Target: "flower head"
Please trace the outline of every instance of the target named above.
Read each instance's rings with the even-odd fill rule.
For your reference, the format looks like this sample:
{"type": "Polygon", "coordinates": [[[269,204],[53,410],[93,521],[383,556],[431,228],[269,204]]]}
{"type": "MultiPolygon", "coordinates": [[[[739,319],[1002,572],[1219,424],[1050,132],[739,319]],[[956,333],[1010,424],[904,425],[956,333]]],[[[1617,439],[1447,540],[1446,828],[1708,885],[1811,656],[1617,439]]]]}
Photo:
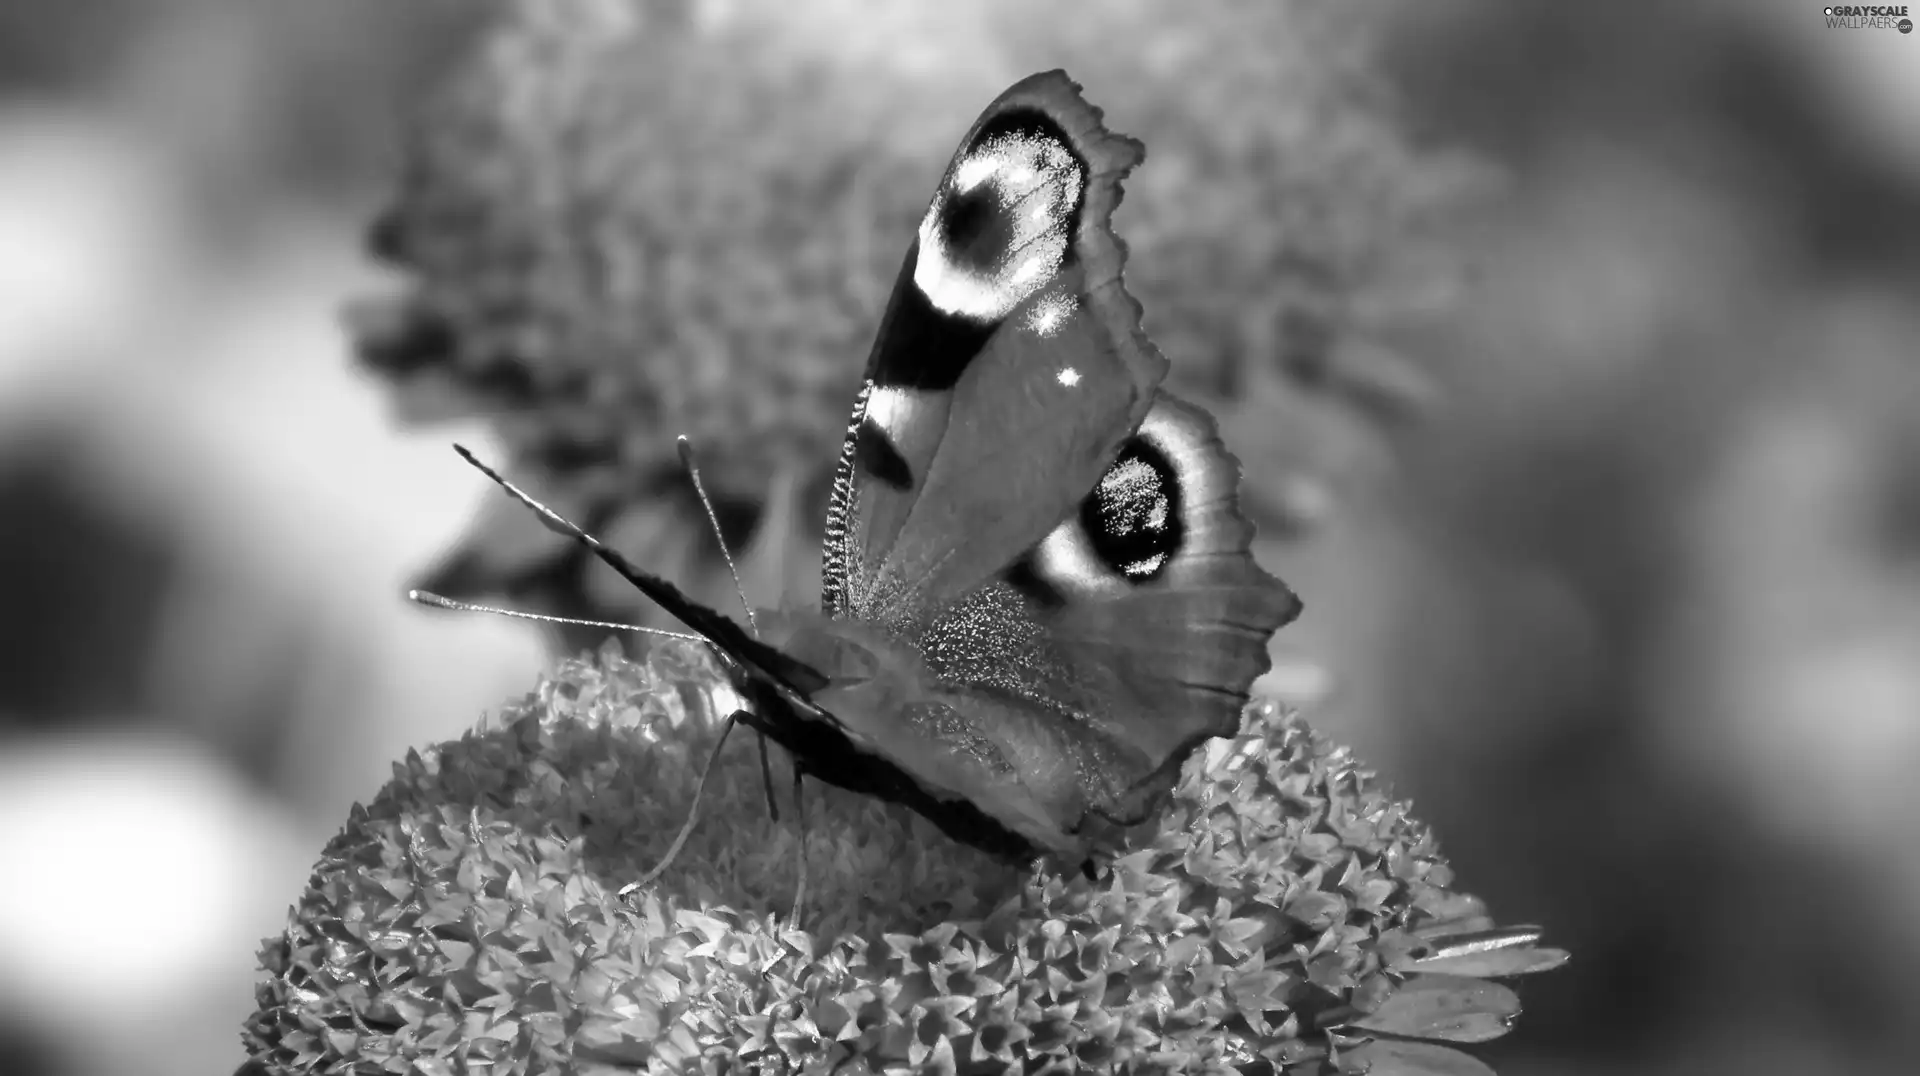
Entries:
{"type": "Polygon", "coordinates": [[[1495,930],[1478,900],[1458,892],[1429,832],[1346,753],[1271,706],[1253,707],[1240,736],[1193,757],[1164,817],[1138,831],[1097,880],[999,865],[905,812],[833,789],[812,793],[804,831],[815,894],[798,925],[783,918],[797,870],[794,818],[769,819],[751,743],[721,753],[696,837],[664,877],[629,907],[614,895],[661,853],[686,810],[714,729],[712,694],[726,690],[700,651],[667,644],[636,664],[610,645],[595,659],[572,660],[495,724],[396,764],[394,778],[328,846],[283,934],[266,942],[258,1010],[245,1031],[256,1068],[315,1073],[368,1065],[454,1071],[471,1062],[518,1059],[538,1071],[597,1065],[646,1071],[723,1070],[736,1060],[758,1071],[1027,1071],[1051,1065],[1099,1071],[1354,1071],[1390,1059],[1398,1071],[1471,1072],[1479,1064],[1452,1047],[1502,1035],[1520,1007],[1505,979],[1558,965],[1566,954],[1537,946],[1531,929],[1495,930]]]}

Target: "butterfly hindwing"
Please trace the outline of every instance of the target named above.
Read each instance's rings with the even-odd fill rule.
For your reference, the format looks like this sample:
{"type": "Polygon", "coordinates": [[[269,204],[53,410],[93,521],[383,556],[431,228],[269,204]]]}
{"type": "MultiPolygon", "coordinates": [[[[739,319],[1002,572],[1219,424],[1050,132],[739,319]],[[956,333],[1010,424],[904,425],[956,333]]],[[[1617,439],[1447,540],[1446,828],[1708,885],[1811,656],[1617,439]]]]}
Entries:
{"type": "Polygon", "coordinates": [[[988,106],[951,160],[907,254],[874,345],[836,475],[825,544],[823,600],[827,612],[901,627],[988,579],[1055,526],[1095,482],[1145,413],[1168,365],[1140,329],[1140,306],[1120,284],[1125,249],[1108,224],[1125,174],[1145,156],[1141,143],[1109,132],[1066,74],[1055,71],[1023,79],[988,106]]]}
{"type": "Polygon", "coordinates": [[[792,657],[822,671],[830,684],[810,697],[852,746],[907,778],[927,800],[914,809],[976,845],[981,814],[1028,846],[1082,861],[1095,845],[1087,824],[1095,818],[1126,826],[1144,820],[1174,785],[1179,765],[1206,737],[1233,735],[1251,682],[1268,667],[1267,639],[1300,610],[1297,598],[1250,557],[1251,525],[1237,509],[1238,470],[1205,411],[1161,393],[1102,474],[1062,522],[980,586],[916,617],[921,626],[904,633],[857,619],[764,621],[792,647],[792,657]]]}
{"type": "Polygon", "coordinates": [[[1050,809],[1054,833],[1035,844],[1064,851],[1081,851],[1076,835],[1090,814],[1124,825],[1141,821],[1171,788],[1179,765],[1205,738],[1235,734],[1251,682],[1269,667],[1267,640],[1301,608],[1295,596],[1250,557],[1251,526],[1237,508],[1238,469],[1204,411],[1163,394],[1076,511],[994,580],[941,610],[917,641],[942,698],[970,729],[1025,764],[1008,773],[976,775],[1020,790],[1050,809]]]}

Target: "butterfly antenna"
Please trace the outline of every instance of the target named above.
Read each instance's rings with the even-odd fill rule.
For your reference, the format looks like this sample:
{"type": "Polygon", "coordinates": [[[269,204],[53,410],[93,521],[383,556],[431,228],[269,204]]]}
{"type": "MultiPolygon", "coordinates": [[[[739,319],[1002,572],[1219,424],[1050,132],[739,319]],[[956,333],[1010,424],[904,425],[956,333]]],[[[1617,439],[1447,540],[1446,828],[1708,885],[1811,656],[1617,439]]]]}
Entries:
{"type": "Polygon", "coordinates": [[[605,628],[614,630],[638,632],[704,643],[705,639],[699,635],[628,624],[552,616],[458,601],[427,591],[415,589],[407,592],[408,599],[420,604],[456,611],[484,613],[560,625],[605,628]]]}
{"type": "MultiPolygon", "coordinates": [[[[770,676],[802,690],[814,690],[826,683],[817,672],[758,641],[757,635],[741,630],[737,624],[691,601],[673,585],[640,569],[592,536],[503,477],[459,444],[453,445],[457,454],[522,504],[536,513],[546,527],[579,543],[667,611],[696,631],[727,663],[746,667],[761,676],[770,676]]],[[[764,788],[771,818],[778,821],[764,734],[760,738],[764,788]]]]}
{"type": "Polygon", "coordinates": [[[704,486],[698,467],[692,442],[686,435],[680,435],[677,440],[678,455],[705,511],[715,538],[731,576],[751,631],[757,636],[758,632],[755,613],[746,597],[739,573],[721,530],[716,512],[704,486]]]}
{"type": "MultiPolygon", "coordinates": [[[[745,594],[740,575],[720,527],[717,515],[700,474],[694,448],[689,437],[682,435],[677,438],[678,454],[706,514],[714,537],[727,566],[751,632],[758,636],[756,615],[745,594]]],[[[772,786],[772,777],[766,735],[756,732],[765,800],[771,821],[780,822],[776,799],[772,786]]]]}
{"type": "Polygon", "coordinates": [[[662,859],[640,879],[623,887],[617,895],[624,901],[631,893],[652,883],[668,869],[686,843],[697,821],[700,802],[715,765],[730,733],[738,722],[738,713],[727,719],[711,752],[696,788],[685,821],[662,859]]]}
{"type": "Polygon", "coordinates": [[[458,443],[455,452],[536,515],[547,528],[576,541],[682,623],[704,637],[728,663],[782,691],[803,698],[830,683],[820,672],[766,644],[731,620],[693,601],[668,581],[641,570],[629,560],[507,480],[458,443]]]}

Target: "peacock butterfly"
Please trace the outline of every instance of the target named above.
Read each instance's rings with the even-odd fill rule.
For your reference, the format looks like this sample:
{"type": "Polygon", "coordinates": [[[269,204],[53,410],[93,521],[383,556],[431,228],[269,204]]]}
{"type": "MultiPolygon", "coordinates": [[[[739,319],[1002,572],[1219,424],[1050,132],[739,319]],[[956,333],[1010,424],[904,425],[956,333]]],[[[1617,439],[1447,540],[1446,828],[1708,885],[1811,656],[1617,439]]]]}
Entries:
{"type": "Polygon", "coordinates": [[[1141,329],[1141,307],[1121,282],[1126,249],[1109,223],[1126,174],[1145,157],[1142,143],[1113,133],[1062,70],[1022,79],[986,107],[954,154],[907,252],[867,363],[837,466],[824,539],[822,609],[761,614],[758,636],[597,542],[467,457],[710,643],[751,703],[733,717],[790,751],[798,773],[912,808],[958,840],[1013,860],[1051,852],[1085,868],[1104,826],[1142,823],[1168,796],[1182,763],[1205,739],[1235,735],[1252,681],[1269,667],[1268,638],[1301,611],[1295,595],[1251,558],[1252,525],[1237,507],[1238,468],[1206,412],[1159,389],[1169,365],[1141,329]]]}

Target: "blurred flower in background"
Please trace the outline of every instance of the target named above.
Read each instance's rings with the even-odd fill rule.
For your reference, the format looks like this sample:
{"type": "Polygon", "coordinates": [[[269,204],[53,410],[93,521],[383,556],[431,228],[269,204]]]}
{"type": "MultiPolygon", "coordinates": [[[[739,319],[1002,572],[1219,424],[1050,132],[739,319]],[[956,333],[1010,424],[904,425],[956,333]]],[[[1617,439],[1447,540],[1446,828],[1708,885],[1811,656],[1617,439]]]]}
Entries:
{"type": "Polygon", "coordinates": [[[1407,500],[1393,507],[1417,529],[1389,643],[1393,676],[1346,675],[1379,684],[1409,785],[1469,878],[1491,870],[1529,914],[1568,928],[1579,970],[1530,996],[1529,1032],[1551,1023],[1580,1065],[1695,1072],[1904,1071],[1920,1058],[1906,974],[1917,940],[1901,909],[1920,906],[1913,883],[1920,842],[1901,832],[1920,755],[1920,640],[1912,631],[1914,540],[1906,518],[1920,479],[1912,451],[1920,226],[1911,114],[1920,97],[1911,35],[1828,29],[1817,6],[1669,3],[1516,11],[1492,3],[1414,12],[1396,26],[1394,61],[1422,126],[1485,152],[1511,169],[1513,197],[1478,225],[1483,280],[1436,347],[1450,410],[1410,438],[1407,500]],[[1796,922],[1817,922],[1846,938],[1798,931],[1796,922]]]}
{"type": "MultiPolygon", "coordinates": [[[[731,602],[723,564],[672,446],[677,432],[703,447],[706,481],[729,543],[759,546],[776,567],[750,576],[763,603],[788,590],[810,602],[828,487],[863,355],[937,172],[975,109],[1024,73],[1063,64],[1125,131],[1147,142],[1152,163],[1130,178],[1118,225],[1132,249],[1128,273],[1180,388],[1219,412],[1237,452],[1272,472],[1248,488],[1249,509],[1272,543],[1305,529],[1325,499],[1318,487],[1350,475],[1365,449],[1360,421],[1399,418],[1427,393],[1416,359],[1396,350],[1388,333],[1445,306],[1459,257],[1426,233],[1486,178],[1467,157],[1413,148],[1396,128],[1372,49],[1369,17],[1316,5],[1207,0],[1171,26],[1155,4],[1119,3],[1038,11],[1012,0],[897,8],[876,19],[868,5],[545,0],[511,8],[417,125],[398,196],[372,228],[373,251],[408,274],[406,290],[358,307],[360,358],[393,383],[411,415],[488,414],[508,444],[507,472],[570,518],[720,606],[731,602]],[[960,22],[966,63],[892,54],[885,43],[935,40],[960,22]]],[[[615,621],[659,617],[632,588],[504,498],[421,585],[465,599],[501,594],[544,609],[615,621]]]]}
{"type": "Polygon", "coordinates": [[[198,2],[169,5],[8,5],[0,24],[0,416],[0,862],[0,1072],[231,1072],[259,938],[274,928],[345,805],[374,791],[406,745],[452,734],[529,682],[541,664],[538,641],[499,623],[424,623],[399,598],[409,569],[451,540],[481,490],[442,462],[444,446],[392,433],[379,392],[347,375],[338,308],[348,293],[375,284],[356,243],[379,182],[394,102],[408,97],[408,73],[450,44],[430,20],[354,4],[335,8],[198,2]]]}
{"type": "Polygon", "coordinates": [[[627,601],[613,580],[579,571],[541,531],[501,531],[494,499],[444,447],[457,434],[660,570],[714,586],[712,559],[666,450],[675,432],[698,437],[732,541],[785,532],[752,596],[810,588],[819,476],[805,463],[784,476],[793,520],[766,529],[773,462],[830,460],[851,385],[913,220],[963,123],[1012,78],[1063,64],[1149,153],[1121,213],[1135,288],[1185,390],[1209,398],[1254,480],[1268,561],[1309,603],[1295,645],[1339,685],[1314,722],[1395,779],[1503,921],[1544,921],[1579,960],[1527,989],[1528,1027],[1493,1050],[1500,1072],[1905,1070],[1914,1066],[1920,865],[1911,774],[1920,763],[1920,370],[1913,341],[1920,321],[1920,40],[1893,32],[1827,30],[1817,6],[1700,0],[1520,9],[1483,0],[1358,8],[1216,2],[1174,19],[1134,0],[1073,4],[1033,19],[1018,5],[534,2],[527,5],[99,1],[0,7],[0,849],[0,1072],[230,1072],[259,938],[275,931],[322,842],[410,746],[447,737],[533,684],[549,641],[516,624],[421,614],[398,599],[424,569],[561,614],[590,615],[627,601]],[[678,37],[632,34],[636,11],[678,37]]]}

